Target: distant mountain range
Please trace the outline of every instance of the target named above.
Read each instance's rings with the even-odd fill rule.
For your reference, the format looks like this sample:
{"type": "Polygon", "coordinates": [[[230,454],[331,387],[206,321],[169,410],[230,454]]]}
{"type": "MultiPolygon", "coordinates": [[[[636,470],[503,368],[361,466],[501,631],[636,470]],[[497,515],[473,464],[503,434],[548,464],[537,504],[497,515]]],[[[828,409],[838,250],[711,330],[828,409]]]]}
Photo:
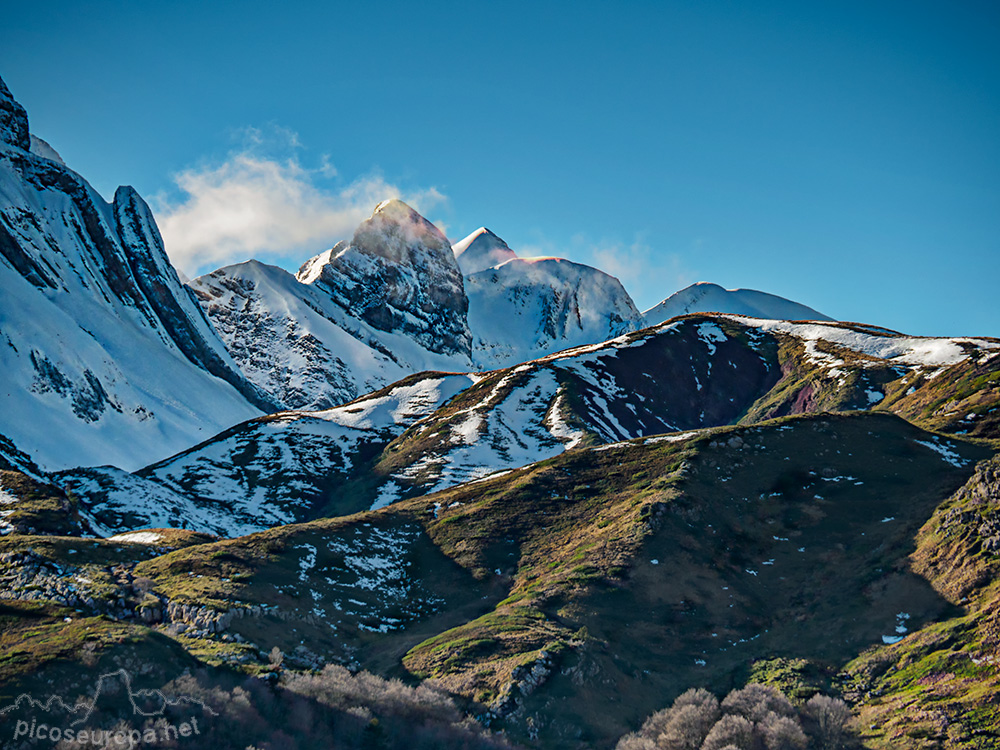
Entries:
{"type": "Polygon", "coordinates": [[[654,325],[681,315],[704,312],[722,312],[768,319],[830,321],[831,318],[809,307],[778,296],[750,289],[740,289],[726,290],[716,284],[700,282],[674,293],[652,308],[643,313],[645,325],[654,325]]]}
{"type": "MultiPolygon", "coordinates": [[[[638,330],[678,305],[679,292],[643,317],[618,280],[596,269],[560,258],[521,259],[496,235],[483,227],[453,246],[435,226],[400,201],[384,201],[351,239],[305,262],[297,275],[253,261],[226,267],[182,285],[167,258],[151,212],[135,191],[123,186],[109,205],[78,175],[64,165],[53,148],[29,132],[26,114],[4,86],[0,94],[4,116],[0,173],[3,206],[0,239],[4,350],[0,363],[10,387],[0,394],[4,404],[0,432],[46,469],[108,463],[129,470],[167,456],[244,419],[279,409],[328,409],[423,370],[474,372],[509,366],[575,346],[598,343],[638,330]]],[[[807,308],[763,294],[742,291],[720,296],[715,311],[800,317],[807,308]]],[[[699,306],[688,304],[681,312],[705,310],[706,295],[699,306]]]]}

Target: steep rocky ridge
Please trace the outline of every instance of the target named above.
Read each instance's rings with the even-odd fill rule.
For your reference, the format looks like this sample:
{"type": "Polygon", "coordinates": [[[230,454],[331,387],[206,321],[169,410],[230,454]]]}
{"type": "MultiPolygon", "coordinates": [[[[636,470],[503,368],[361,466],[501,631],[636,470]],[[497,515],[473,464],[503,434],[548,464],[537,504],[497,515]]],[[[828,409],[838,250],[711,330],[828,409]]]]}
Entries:
{"type": "Polygon", "coordinates": [[[4,115],[0,143],[0,286],[5,301],[0,316],[0,364],[7,386],[0,394],[0,430],[20,449],[45,468],[111,462],[132,470],[235,422],[274,408],[274,402],[244,378],[189,292],[179,282],[168,261],[148,207],[131,188],[120,188],[109,205],[79,176],[58,161],[32,153],[23,112],[4,86],[0,92],[4,115]]]}
{"type": "Polygon", "coordinates": [[[436,227],[402,201],[388,200],[379,204],[372,215],[358,227],[351,242],[341,242],[330,250],[307,261],[298,272],[298,280],[324,288],[337,304],[375,329],[406,334],[431,352],[454,355],[471,355],[471,340],[466,319],[468,307],[461,273],[448,241],[436,227]]]}

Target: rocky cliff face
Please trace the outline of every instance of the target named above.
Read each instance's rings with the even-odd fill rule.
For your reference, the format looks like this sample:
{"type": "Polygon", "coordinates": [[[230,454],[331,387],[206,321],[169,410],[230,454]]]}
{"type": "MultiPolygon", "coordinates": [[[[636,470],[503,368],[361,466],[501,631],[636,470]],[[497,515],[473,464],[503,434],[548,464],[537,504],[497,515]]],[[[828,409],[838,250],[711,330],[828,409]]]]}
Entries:
{"type": "Polygon", "coordinates": [[[15,100],[4,82],[0,78],[0,142],[25,150],[30,149],[30,139],[27,114],[23,107],[15,100]]]}
{"type": "Polygon", "coordinates": [[[306,262],[299,271],[298,280],[321,287],[348,312],[377,330],[405,334],[430,352],[449,355],[470,355],[471,337],[467,322],[468,303],[465,296],[462,275],[446,237],[432,224],[400,200],[389,200],[378,205],[371,217],[359,226],[350,243],[340,243],[330,250],[306,262]]]}
{"type": "Polygon", "coordinates": [[[454,362],[442,355],[433,355],[401,335],[381,332],[352,317],[325,291],[314,284],[303,284],[283,269],[251,261],[222,268],[189,283],[231,353],[248,377],[290,409],[326,409],[345,403],[402,378],[416,369],[469,369],[469,362],[454,362]]]}
{"type": "Polygon", "coordinates": [[[0,82],[0,286],[4,304],[0,315],[0,370],[8,387],[0,395],[0,432],[46,469],[79,464],[114,463],[132,469],[185,446],[226,426],[274,407],[274,402],[244,378],[187,289],[182,287],[166,256],[150,210],[132,188],[120,188],[109,205],[80,176],[55,159],[32,152],[25,113],[0,82]]]}

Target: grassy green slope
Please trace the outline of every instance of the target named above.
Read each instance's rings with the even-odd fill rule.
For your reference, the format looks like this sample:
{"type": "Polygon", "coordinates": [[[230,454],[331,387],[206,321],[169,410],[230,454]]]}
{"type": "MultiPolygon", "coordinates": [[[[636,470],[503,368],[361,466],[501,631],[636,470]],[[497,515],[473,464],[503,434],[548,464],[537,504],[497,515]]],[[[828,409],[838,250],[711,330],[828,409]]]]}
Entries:
{"type": "Polygon", "coordinates": [[[973,461],[990,454],[987,448],[953,442],[956,467],[917,441],[934,439],[894,416],[849,415],[800,418],[750,428],[707,431],[690,442],[634,442],[584,454],[569,454],[521,472],[492,489],[461,488],[433,496],[443,505],[464,502],[429,530],[447,552],[481,575],[508,551],[516,550],[516,566],[509,560],[512,595],[491,614],[420,645],[407,655],[405,666],[505,712],[511,725],[532,728],[553,745],[606,744],[689,686],[702,684],[723,692],[747,677],[749,662],[772,657],[803,658],[834,668],[896,628],[898,612],[908,612],[911,626],[950,615],[950,604],[906,567],[915,534],[937,505],[970,475],[973,461]]]}
{"type": "MultiPolygon", "coordinates": [[[[275,528],[242,538],[204,543],[189,537],[175,540],[179,549],[16,535],[1,542],[7,553],[67,566],[91,580],[88,594],[123,603],[105,613],[123,621],[77,612],[71,621],[92,620],[97,629],[125,629],[151,648],[179,650],[198,662],[258,675],[273,671],[266,653],[276,646],[285,654],[285,668],[311,669],[331,660],[385,674],[434,679],[519,739],[551,747],[605,747],[688,687],[702,684],[720,694],[764,673],[801,685],[800,672],[827,686],[845,663],[864,653],[851,669],[864,718],[894,705],[871,697],[906,692],[872,664],[896,663],[902,650],[947,630],[953,643],[987,658],[990,628],[992,557],[964,537],[992,522],[992,505],[971,499],[976,515],[948,514],[952,526],[942,529],[950,506],[940,506],[994,450],[987,444],[927,433],[890,414],[853,413],[788,417],[759,424],[656,437],[571,452],[505,474],[351,516],[275,528]],[[192,637],[175,623],[140,627],[133,614],[152,603],[164,610],[187,606],[202,616],[226,617],[226,628],[192,637]],[[913,634],[891,647],[876,647],[901,625],[913,634]]],[[[66,655],[58,611],[32,633],[26,653],[66,655]]],[[[22,681],[39,671],[29,659],[7,663],[7,679],[22,681]]],[[[984,680],[969,689],[994,701],[994,683],[984,680]]],[[[27,620],[6,630],[24,632],[27,620]]]]}
{"type": "Polygon", "coordinates": [[[897,643],[868,651],[847,666],[846,694],[855,700],[868,746],[875,748],[1000,748],[1000,663],[997,658],[1000,626],[1000,458],[980,463],[975,476],[958,492],[938,509],[920,530],[912,560],[913,570],[928,580],[939,594],[959,610],[955,616],[921,629],[897,643]]]}

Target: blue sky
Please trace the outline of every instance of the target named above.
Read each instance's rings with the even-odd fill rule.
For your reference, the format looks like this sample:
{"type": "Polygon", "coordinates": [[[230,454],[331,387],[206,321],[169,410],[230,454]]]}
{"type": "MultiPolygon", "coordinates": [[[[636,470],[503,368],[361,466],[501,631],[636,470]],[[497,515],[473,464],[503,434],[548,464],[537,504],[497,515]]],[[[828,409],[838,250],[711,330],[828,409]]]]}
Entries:
{"type": "Polygon", "coordinates": [[[926,335],[1000,335],[1000,7],[996,3],[850,2],[413,3],[109,2],[22,2],[5,9],[0,34],[0,73],[29,113],[33,129],[108,198],[119,183],[132,184],[150,201],[163,225],[169,252],[189,273],[256,256],[291,268],[340,239],[389,192],[411,201],[455,240],[486,224],[522,255],[553,254],[596,265],[620,277],[642,310],[694,280],[761,289],[793,298],[831,315],[926,335]]]}

